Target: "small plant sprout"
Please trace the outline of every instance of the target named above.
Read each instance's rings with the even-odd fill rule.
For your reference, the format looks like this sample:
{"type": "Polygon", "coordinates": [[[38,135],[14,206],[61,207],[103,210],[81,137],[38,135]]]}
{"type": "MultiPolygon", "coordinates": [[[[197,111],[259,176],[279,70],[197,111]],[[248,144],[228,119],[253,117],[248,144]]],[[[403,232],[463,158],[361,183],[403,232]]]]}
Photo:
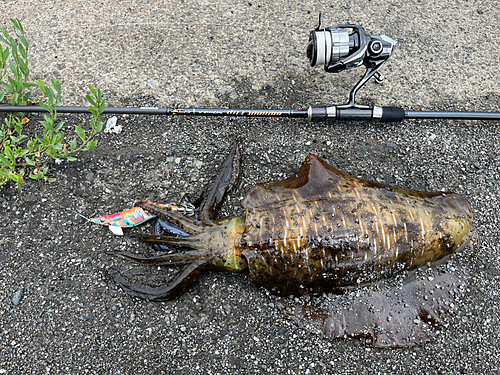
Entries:
{"type": "Polygon", "coordinates": [[[36,82],[29,82],[29,64],[28,55],[29,45],[24,35],[24,29],[19,19],[11,19],[15,37],[10,34],[6,27],[2,26],[0,36],[0,103],[7,100],[14,106],[26,106],[31,99],[32,95],[31,88],[36,86],[44,97],[35,101],[48,112],[43,115],[42,127],[31,126],[28,133],[25,128],[29,121],[21,112],[7,114],[4,121],[0,123],[0,187],[12,179],[19,187],[23,185],[25,175],[32,179],[42,179],[51,182],[56,179],[47,177],[48,165],[50,161],[60,162],[63,158],[74,162],[76,152],[92,150],[98,143],[94,138],[96,134],[102,131],[103,125],[99,117],[104,112],[105,105],[101,91],[89,85],[90,94],[86,96],[90,106],[89,111],[93,116],[90,122],[91,129],[86,131],[81,127],[75,126],[76,135],[68,144],[63,130],[64,122],[58,121],[57,106],[61,105],[61,83],[53,78],[50,85],[45,84],[41,79],[36,82]]]}

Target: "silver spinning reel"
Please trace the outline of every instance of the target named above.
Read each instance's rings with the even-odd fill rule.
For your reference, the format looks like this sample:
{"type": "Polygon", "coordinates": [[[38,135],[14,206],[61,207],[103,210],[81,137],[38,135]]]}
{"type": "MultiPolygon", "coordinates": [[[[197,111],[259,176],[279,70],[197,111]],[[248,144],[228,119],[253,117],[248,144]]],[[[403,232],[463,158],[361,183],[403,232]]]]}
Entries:
{"type": "Polygon", "coordinates": [[[319,14],[319,25],[310,33],[309,42],[307,48],[307,55],[312,67],[323,65],[326,72],[335,73],[364,65],[367,70],[362,78],[351,91],[348,106],[356,106],[355,101],[355,93],[374,75],[377,82],[381,82],[385,79],[378,71],[391,55],[396,42],[390,38],[384,35],[368,35],[361,26],[349,24],[325,28],[322,14],[319,14]]]}

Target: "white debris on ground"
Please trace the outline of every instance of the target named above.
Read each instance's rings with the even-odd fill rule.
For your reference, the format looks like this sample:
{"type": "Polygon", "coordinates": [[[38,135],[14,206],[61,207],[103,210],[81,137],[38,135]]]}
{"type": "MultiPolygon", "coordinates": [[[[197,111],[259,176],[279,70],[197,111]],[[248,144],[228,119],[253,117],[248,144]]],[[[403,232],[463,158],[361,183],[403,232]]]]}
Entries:
{"type": "Polygon", "coordinates": [[[118,117],[114,116],[110,118],[109,118],[106,124],[104,131],[104,133],[112,133],[117,134],[121,133],[122,129],[122,126],[120,125],[116,125],[117,123],[117,118],[118,117]]]}

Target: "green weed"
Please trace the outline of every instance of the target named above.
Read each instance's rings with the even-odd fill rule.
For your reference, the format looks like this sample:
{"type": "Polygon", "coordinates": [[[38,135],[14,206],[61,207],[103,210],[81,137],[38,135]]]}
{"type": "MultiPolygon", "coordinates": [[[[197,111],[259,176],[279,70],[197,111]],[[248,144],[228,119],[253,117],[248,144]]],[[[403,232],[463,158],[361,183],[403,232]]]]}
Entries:
{"type": "Polygon", "coordinates": [[[101,91],[89,86],[91,94],[86,96],[90,106],[89,111],[94,115],[90,123],[91,129],[87,131],[75,125],[76,136],[67,144],[63,130],[64,122],[58,122],[57,106],[61,104],[61,86],[59,81],[51,79],[51,85],[47,85],[41,80],[34,82],[29,81],[29,65],[28,54],[29,46],[24,34],[24,29],[19,19],[10,19],[13,25],[15,37],[10,34],[4,25],[1,29],[0,40],[0,102],[7,100],[11,102],[13,106],[26,106],[32,95],[30,88],[38,87],[45,99],[39,99],[37,103],[48,112],[43,114],[44,120],[40,122],[41,126],[30,130],[30,136],[23,133],[26,125],[29,121],[22,113],[10,113],[6,115],[4,122],[0,124],[0,187],[12,179],[19,187],[23,184],[26,174],[32,179],[42,179],[51,182],[56,180],[46,176],[48,169],[48,162],[66,159],[70,161],[77,160],[74,156],[77,152],[90,150],[96,147],[98,141],[93,139],[96,134],[102,131],[103,125],[99,117],[104,112],[105,105],[101,91]]]}

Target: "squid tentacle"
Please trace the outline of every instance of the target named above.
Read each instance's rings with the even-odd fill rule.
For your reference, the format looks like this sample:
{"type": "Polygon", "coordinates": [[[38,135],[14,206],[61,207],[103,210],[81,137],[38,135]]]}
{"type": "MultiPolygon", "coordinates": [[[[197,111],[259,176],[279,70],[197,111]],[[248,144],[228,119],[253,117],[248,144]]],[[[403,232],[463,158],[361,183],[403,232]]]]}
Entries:
{"type": "Polygon", "coordinates": [[[189,248],[197,250],[201,250],[205,249],[204,243],[204,239],[197,235],[194,235],[186,237],[167,236],[159,235],[147,235],[145,236],[137,236],[138,239],[144,242],[155,244],[171,245],[189,248]]]}
{"type": "Polygon", "coordinates": [[[113,255],[125,258],[134,261],[138,263],[146,264],[167,265],[176,265],[188,263],[197,260],[204,258],[207,256],[206,252],[201,251],[197,250],[190,250],[192,251],[176,252],[178,253],[166,254],[159,255],[157,256],[147,257],[129,252],[124,251],[112,252],[108,252],[109,255],[113,255]]]}
{"type": "Polygon", "coordinates": [[[199,277],[202,271],[213,267],[213,254],[207,254],[206,244],[207,238],[207,230],[216,225],[212,222],[216,217],[226,194],[236,182],[240,174],[241,156],[241,141],[237,140],[233,145],[230,153],[223,164],[219,175],[195,203],[195,217],[189,217],[179,212],[166,209],[162,206],[148,201],[139,202],[136,206],[153,215],[158,217],[153,229],[153,235],[143,236],[137,236],[141,241],[149,243],[162,250],[171,250],[170,246],[194,249],[186,251],[150,257],[146,257],[128,252],[122,252],[110,253],[139,263],[164,265],[187,264],[181,274],[171,282],[163,286],[155,287],[135,283],[125,278],[117,272],[113,275],[115,282],[127,293],[133,296],[155,301],[171,300],[188,290],[199,277]],[[159,235],[161,227],[173,235],[168,236],[159,235]]]}
{"type": "Polygon", "coordinates": [[[117,273],[113,275],[115,282],[127,293],[132,296],[155,301],[162,301],[171,300],[184,293],[197,281],[201,274],[201,272],[205,267],[207,260],[203,260],[195,261],[187,265],[178,277],[173,281],[163,286],[155,287],[134,283],[124,278],[121,274],[117,273]]]}
{"type": "Polygon", "coordinates": [[[212,223],[212,220],[215,220],[227,192],[231,189],[238,179],[240,174],[241,159],[242,153],[241,139],[237,139],[233,144],[230,152],[223,165],[217,177],[213,182],[208,189],[202,196],[200,204],[199,203],[200,210],[198,214],[200,221],[204,223],[212,223]]]}

